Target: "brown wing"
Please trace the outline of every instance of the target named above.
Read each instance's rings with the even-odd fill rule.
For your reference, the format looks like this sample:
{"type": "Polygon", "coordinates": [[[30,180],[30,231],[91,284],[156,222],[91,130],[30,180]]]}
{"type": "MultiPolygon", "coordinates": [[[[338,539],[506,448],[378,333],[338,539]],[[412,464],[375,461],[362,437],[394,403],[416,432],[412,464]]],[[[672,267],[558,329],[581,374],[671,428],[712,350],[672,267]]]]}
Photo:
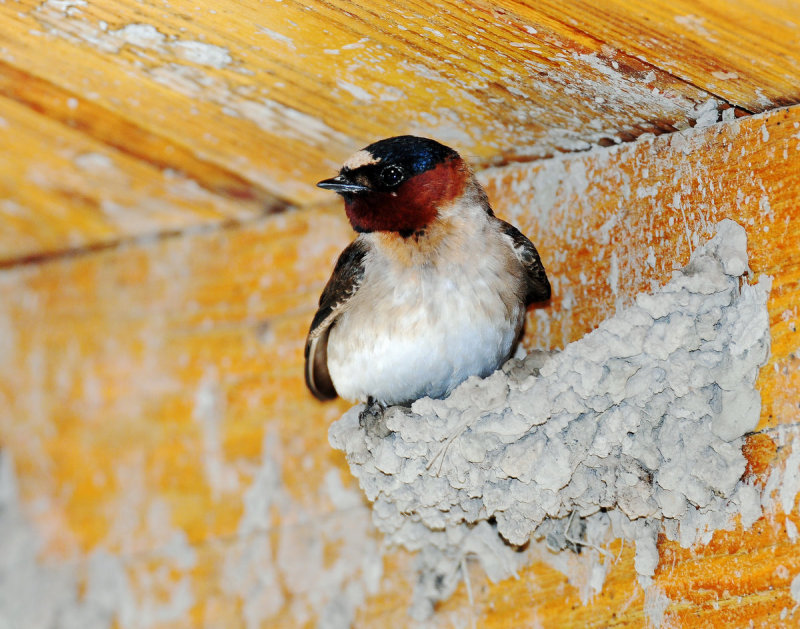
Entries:
{"type": "Polygon", "coordinates": [[[327,363],[327,346],[329,333],[336,320],[358,289],[364,275],[364,259],[369,247],[362,239],[357,239],[346,248],[339,257],[331,277],[325,287],[319,301],[319,307],[312,321],[305,346],[305,377],[307,386],[313,395],[321,400],[329,400],[338,396],[329,374],[327,363]]]}
{"type": "Polygon", "coordinates": [[[526,306],[536,302],[546,301],[550,298],[551,292],[550,284],[538,253],[533,243],[514,226],[499,219],[494,219],[499,222],[501,230],[510,240],[514,251],[526,272],[526,295],[525,300],[526,306]]]}

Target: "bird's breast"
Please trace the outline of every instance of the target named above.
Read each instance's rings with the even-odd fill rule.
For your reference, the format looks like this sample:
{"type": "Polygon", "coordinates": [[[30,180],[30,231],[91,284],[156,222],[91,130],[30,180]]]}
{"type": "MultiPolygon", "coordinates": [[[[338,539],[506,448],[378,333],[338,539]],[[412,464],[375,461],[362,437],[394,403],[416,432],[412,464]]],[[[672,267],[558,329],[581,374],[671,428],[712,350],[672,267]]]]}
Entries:
{"type": "Polygon", "coordinates": [[[332,328],[328,343],[328,367],[336,389],[343,398],[364,401],[368,396],[387,403],[403,403],[425,396],[442,397],[470,375],[487,376],[507,358],[522,326],[524,311],[521,295],[520,275],[508,250],[500,241],[489,238],[480,249],[459,249],[455,253],[439,246],[436,258],[426,257],[419,251],[399,255],[378,246],[368,258],[363,283],[345,311],[332,328]]]}

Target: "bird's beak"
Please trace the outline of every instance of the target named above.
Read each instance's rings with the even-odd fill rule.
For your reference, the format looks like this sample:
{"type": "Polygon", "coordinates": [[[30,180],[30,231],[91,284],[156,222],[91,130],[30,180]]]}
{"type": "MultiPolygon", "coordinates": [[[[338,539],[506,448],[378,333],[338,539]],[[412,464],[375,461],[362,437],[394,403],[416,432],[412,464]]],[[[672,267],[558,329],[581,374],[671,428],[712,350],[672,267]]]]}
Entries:
{"type": "Polygon", "coordinates": [[[339,174],[338,176],[318,182],[316,185],[320,188],[332,190],[341,194],[356,194],[370,191],[369,187],[350,181],[344,174],[339,174]]]}

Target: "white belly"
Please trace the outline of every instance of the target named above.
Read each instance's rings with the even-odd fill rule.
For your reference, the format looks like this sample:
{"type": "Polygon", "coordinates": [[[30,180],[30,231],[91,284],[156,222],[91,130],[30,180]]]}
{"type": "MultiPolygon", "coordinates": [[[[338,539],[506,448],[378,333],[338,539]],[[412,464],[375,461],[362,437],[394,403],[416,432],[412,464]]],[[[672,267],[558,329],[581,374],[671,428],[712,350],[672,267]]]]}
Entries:
{"type": "Polygon", "coordinates": [[[415,270],[389,281],[385,278],[366,278],[348,311],[344,313],[332,328],[328,343],[328,368],[337,393],[347,399],[365,401],[368,396],[387,404],[408,402],[425,396],[442,397],[471,375],[487,376],[509,356],[523,323],[524,307],[518,298],[514,277],[500,278],[496,263],[479,269],[474,265],[457,273],[440,274],[415,270]]]}

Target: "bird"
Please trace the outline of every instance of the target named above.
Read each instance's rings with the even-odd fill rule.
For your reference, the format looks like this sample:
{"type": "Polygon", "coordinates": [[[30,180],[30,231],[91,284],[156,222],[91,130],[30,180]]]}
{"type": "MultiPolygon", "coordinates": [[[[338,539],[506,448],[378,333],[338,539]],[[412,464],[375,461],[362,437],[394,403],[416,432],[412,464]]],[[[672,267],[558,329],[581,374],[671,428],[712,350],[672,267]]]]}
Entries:
{"type": "Polygon", "coordinates": [[[342,252],[319,299],[305,345],[305,379],[310,392],[321,401],[339,397],[385,408],[391,405],[408,405],[421,397],[443,398],[470,376],[487,377],[510,357],[520,337],[528,305],[550,299],[550,284],[535,245],[515,227],[494,215],[486,193],[458,152],[430,138],[405,135],[380,140],[363,148],[346,160],[336,176],[316,183],[318,187],[338,193],[343,199],[345,212],[357,236],[342,252]]]}

